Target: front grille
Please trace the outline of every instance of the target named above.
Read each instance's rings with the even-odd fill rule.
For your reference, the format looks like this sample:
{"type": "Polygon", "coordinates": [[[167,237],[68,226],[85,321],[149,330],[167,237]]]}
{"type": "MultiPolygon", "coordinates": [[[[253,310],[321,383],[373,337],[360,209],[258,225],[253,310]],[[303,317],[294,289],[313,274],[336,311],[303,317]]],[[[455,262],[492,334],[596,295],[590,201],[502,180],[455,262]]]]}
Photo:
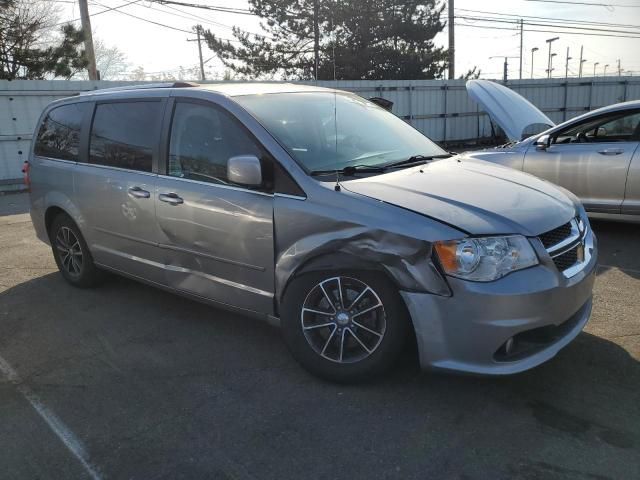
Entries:
{"type": "Polygon", "coordinates": [[[590,258],[590,251],[586,251],[585,243],[588,235],[587,226],[580,219],[576,217],[569,222],[547,232],[538,237],[551,257],[554,264],[559,271],[569,278],[579,271],[578,265],[583,263],[590,258]]]}
{"type": "Polygon", "coordinates": [[[553,257],[553,261],[556,266],[561,272],[575,265],[578,261],[578,251],[579,245],[576,245],[574,248],[555,257],[553,257]]]}
{"type": "Polygon", "coordinates": [[[539,237],[543,244],[546,250],[555,245],[561,242],[567,238],[571,235],[571,224],[569,221],[568,223],[542,234],[539,237]]]}

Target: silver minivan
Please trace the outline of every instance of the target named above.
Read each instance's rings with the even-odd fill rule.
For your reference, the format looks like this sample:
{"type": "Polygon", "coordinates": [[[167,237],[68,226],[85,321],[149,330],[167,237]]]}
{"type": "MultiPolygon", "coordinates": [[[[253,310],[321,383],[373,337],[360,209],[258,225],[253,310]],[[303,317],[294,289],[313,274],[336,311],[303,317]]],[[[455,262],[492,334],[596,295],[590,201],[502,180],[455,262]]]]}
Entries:
{"type": "Polygon", "coordinates": [[[526,370],[548,360],[580,333],[590,316],[597,257],[595,239],[583,207],[573,194],[527,174],[486,162],[452,156],[388,111],[354,94],[316,87],[286,84],[160,84],[92,92],[54,102],[45,109],[38,124],[27,170],[31,191],[31,215],[38,238],[50,244],[63,278],[77,287],[96,286],[104,271],[118,273],[198,300],[279,322],[286,342],[295,358],[313,373],[332,380],[349,381],[365,378],[389,368],[403,351],[417,345],[421,367],[486,374],[509,374],[526,370]]]}

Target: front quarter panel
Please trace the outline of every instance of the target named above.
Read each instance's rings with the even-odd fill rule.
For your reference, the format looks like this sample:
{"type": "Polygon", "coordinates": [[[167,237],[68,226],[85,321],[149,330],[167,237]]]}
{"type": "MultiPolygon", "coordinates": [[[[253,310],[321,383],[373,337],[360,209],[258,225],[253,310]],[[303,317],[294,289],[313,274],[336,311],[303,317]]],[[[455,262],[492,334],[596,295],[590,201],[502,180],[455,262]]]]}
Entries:
{"type": "Polygon", "coordinates": [[[320,198],[311,195],[305,200],[276,196],[274,214],[274,224],[276,243],[276,257],[275,274],[277,299],[281,300],[288,282],[309,263],[320,258],[328,259],[328,268],[345,268],[344,257],[355,261],[350,264],[386,272],[401,290],[426,292],[441,295],[450,295],[449,287],[432,260],[432,241],[458,238],[464,235],[460,231],[418,214],[342,190],[337,192],[331,187],[317,193],[320,198]]]}

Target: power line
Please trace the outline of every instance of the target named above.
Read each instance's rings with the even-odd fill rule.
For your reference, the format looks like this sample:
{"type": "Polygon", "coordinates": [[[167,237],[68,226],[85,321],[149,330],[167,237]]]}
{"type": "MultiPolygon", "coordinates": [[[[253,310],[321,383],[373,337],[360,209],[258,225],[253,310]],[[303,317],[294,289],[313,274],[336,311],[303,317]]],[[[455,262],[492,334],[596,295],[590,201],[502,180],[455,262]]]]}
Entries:
{"type": "MultiPolygon", "coordinates": [[[[527,25],[543,27],[549,27],[566,29],[577,30],[584,30],[598,32],[605,32],[606,36],[610,36],[609,33],[618,33],[628,35],[626,34],[635,35],[629,38],[640,38],[640,32],[636,33],[623,30],[600,29],[600,28],[566,25],[562,25],[550,23],[544,23],[526,22],[527,25]]],[[[519,25],[519,21],[503,19],[493,19],[489,17],[459,16],[456,18],[471,20],[487,22],[516,24],[519,25]]]]}
{"type": "MultiPolygon", "coordinates": [[[[118,7],[111,9],[116,12],[148,23],[155,24],[155,25],[190,34],[193,33],[191,30],[187,30],[175,27],[157,22],[140,17],[117,9],[118,7]]],[[[98,2],[92,1],[99,6],[106,7],[106,6],[98,2]]]]}
{"type": "Polygon", "coordinates": [[[578,25],[581,24],[599,26],[609,26],[621,28],[636,28],[640,29],[640,25],[611,23],[588,20],[575,20],[549,17],[526,15],[521,15],[507,14],[498,12],[478,10],[457,8],[457,11],[467,12],[479,14],[503,16],[504,17],[508,17],[515,20],[524,19],[545,20],[549,20],[558,23],[569,23],[578,25]]]}
{"type": "Polygon", "coordinates": [[[614,7],[631,8],[640,8],[640,5],[616,4],[597,3],[562,0],[524,0],[531,2],[549,3],[560,4],[576,5],[585,6],[600,6],[608,8],[614,7]]]}
{"type": "MultiPolygon", "coordinates": [[[[164,3],[159,3],[159,6],[169,9],[176,12],[178,12],[181,14],[172,14],[186,19],[196,20],[206,24],[214,25],[231,30],[235,29],[234,27],[212,20],[211,18],[193,14],[169,5],[165,5],[164,3]]],[[[160,12],[168,14],[171,14],[173,13],[162,10],[157,9],[147,5],[141,5],[147,8],[160,12]]],[[[266,35],[260,34],[249,31],[245,32],[258,37],[262,37],[266,35]]],[[[221,39],[234,42],[238,42],[238,40],[228,39],[221,39]]]]}
{"type": "MultiPolygon", "coordinates": [[[[603,37],[624,38],[631,38],[640,39],[640,36],[628,35],[619,35],[599,33],[578,32],[574,32],[563,30],[532,29],[528,28],[526,32],[548,33],[552,33],[568,35],[597,36],[603,37]]],[[[456,25],[464,27],[489,29],[496,30],[507,30],[517,32],[518,28],[514,24],[514,28],[483,25],[476,25],[464,23],[456,23],[456,25]]]]}
{"type": "Polygon", "coordinates": [[[247,15],[254,16],[254,13],[247,9],[211,5],[193,4],[194,3],[179,2],[171,0],[149,0],[155,3],[164,4],[168,4],[192,8],[196,8],[228,13],[247,15]]]}
{"type": "MultiPolygon", "coordinates": [[[[133,0],[119,6],[111,7],[107,7],[106,5],[102,5],[98,4],[106,9],[98,12],[93,13],[88,16],[93,17],[107,12],[116,10],[123,7],[133,4],[141,2],[143,0],[133,0]]],[[[80,20],[80,18],[76,18],[69,20],[52,25],[52,27],[63,25],[75,22],[80,20]]],[[[91,3],[96,3],[92,1],[91,3]]],[[[75,2],[70,3],[76,3],[75,2]]]]}

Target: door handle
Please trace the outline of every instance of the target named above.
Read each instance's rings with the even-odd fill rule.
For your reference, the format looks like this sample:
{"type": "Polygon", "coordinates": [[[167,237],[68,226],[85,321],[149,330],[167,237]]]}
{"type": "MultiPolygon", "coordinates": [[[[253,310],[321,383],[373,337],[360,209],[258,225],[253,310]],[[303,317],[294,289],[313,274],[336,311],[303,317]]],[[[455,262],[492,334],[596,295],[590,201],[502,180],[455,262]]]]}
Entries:
{"type": "Polygon", "coordinates": [[[138,186],[135,186],[128,189],[128,195],[133,198],[150,198],[150,192],[142,189],[142,188],[138,186]]]}
{"type": "Polygon", "coordinates": [[[624,150],[622,149],[613,148],[611,149],[605,149],[597,152],[603,155],[618,155],[624,153],[624,150]]]}
{"type": "Polygon", "coordinates": [[[163,193],[158,196],[159,200],[173,205],[178,205],[184,203],[184,200],[179,196],[175,193],[163,193]]]}

